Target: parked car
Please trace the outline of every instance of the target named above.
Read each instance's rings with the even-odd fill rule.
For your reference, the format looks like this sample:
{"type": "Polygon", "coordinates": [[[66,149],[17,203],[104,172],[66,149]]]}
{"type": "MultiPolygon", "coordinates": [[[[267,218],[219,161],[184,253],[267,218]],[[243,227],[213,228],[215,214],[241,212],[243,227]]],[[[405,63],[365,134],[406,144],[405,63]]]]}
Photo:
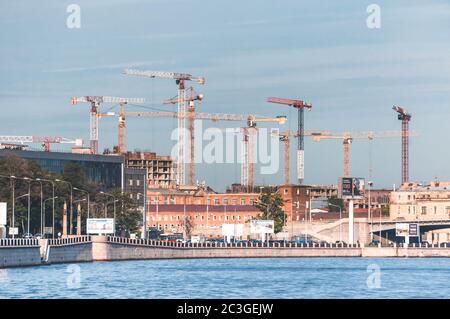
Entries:
{"type": "Polygon", "coordinates": [[[33,235],[30,233],[24,233],[22,236],[22,238],[29,239],[33,238],[33,235]]]}
{"type": "Polygon", "coordinates": [[[440,243],[439,246],[440,247],[442,247],[446,248],[446,247],[450,248],[450,242],[442,242],[444,243],[440,243]]]}
{"type": "Polygon", "coordinates": [[[38,233],[34,235],[34,238],[37,239],[45,238],[45,236],[41,235],[43,234],[38,233]]]}

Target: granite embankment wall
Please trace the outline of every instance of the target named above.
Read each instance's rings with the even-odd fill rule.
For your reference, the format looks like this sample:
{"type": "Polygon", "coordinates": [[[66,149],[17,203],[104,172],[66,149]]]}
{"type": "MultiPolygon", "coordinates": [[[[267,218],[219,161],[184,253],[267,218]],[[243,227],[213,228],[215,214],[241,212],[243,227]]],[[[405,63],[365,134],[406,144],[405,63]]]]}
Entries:
{"type": "Polygon", "coordinates": [[[33,266],[41,264],[41,259],[39,241],[34,239],[0,239],[0,268],[12,267],[25,266],[33,266]]]}
{"type": "Polygon", "coordinates": [[[93,261],[92,248],[93,244],[90,236],[79,236],[81,237],[76,237],[60,239],[44,239],[40,241],[41,245],[41,254],[44,262],[49,264],[58,263],[86,262],[93,261]]]}
{"type": "Polygon", "coordinates": [[[180,243],[174,243],[114,237],[96,236],[83,236],[74,238],[37,240],[13,239],[0,239],[0,267],[29,266],[58,263],[72,263],[98,261],[130,260],[145,259],[176,259],[199,258],[266,258],[289,257],[362,257],[373,258],[396,257],[450,257],[450,247],[425,246],[402,247],[366,247],[362,245],[355,245],[351,247],[345,247],[340,245],[304,246],[285,244],[275,244],[270,247],[263,247],[246,244],[228,245],[194,244],[184,245],[180,243]]]}

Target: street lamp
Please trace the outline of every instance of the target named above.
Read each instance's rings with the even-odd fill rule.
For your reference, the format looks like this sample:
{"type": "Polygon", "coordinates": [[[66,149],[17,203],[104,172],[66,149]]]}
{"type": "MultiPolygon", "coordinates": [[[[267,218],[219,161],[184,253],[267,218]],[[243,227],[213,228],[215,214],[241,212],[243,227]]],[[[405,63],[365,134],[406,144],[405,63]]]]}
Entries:
{"type": "MultiPolygon", "coordinates": [[[[35,179],[38,181],[42,181],[51,183],[52,185],[52,238],[54,238],[55,234],[55,198],[56,200],[57,196],[55,196],[55,185],[54,181],[46,179],[40,178],[35,179]]],[[[44,218],[44,229],[45,227],[45,216],[44,218]]],[[[44,216],[45,214],[45,209],[44,210],[44,216]]],[[[45,207],[45,205],[43,206],[45,207]]]]}
{"type": "Polygon", "coordinates": [[[70,220],[69,225],[70,223],[70,230],[69,232],[71,236],[72,234],[73,226],[72,222],[73,206],[73,187],[71,183],[70,182],[58,179],[55,179],[56,182],[59,182],[68,184],[70,187],[70,212],[69,216],[70,220]]]}
{"type": "Polygon", "coordinates": [[[90,195],[88,191],[75,187],[73,187],[73,189],[81,192],[86,193],[87,197],[87,218],[91,217],[90,216],[90,195]]]}
{"type": "MultiPolygon", "coordinates": [[[[54,204],[54,200],[58,198],[58,196],[50,198],[49,198],[43,201],[43,226],[44,230],[43,237],[45,237],[45,222],[46,218],[44,217],[46,216],[45,209],[45,205],[47,204],[45,204],[48,200],[52,200],[54,204]]],[[[54,238],[54,230],[52,227],[52,235],[54,238]]]]}
{"type": "MultiPolygon", "coordinates": [[[[100,190],[100,194],[102,194],[106,196],[109,196],[113,198],[114,214],[113,219],[114,217],[114,232],[115,234],[116,224],[116,202],[118,201],[114,195],[101,191],[100,190]]],[[[106,215],[106,210],[105,213],[106,215]]],[[[107,206],[107,203],[106,204],[107,206]]],[[[106,216],[105,217],[106,219],[106,216]]]]}
{"type": "MultiPolygon", "coordinates": [[[[371,223],[371,227],[373,227],[372,222],[373,221],[371,211],[371,188],[373,185],[373,181],[368,181],[368,217],[371,223]]],[[[373,233],[371,230],[371,238],[373,242],[373,233]]],[[[380,219],[381,217],[381,210],[380,212],[380,219]]],[[[381,232],[380,233],[381,235],[381,232]]],[[[380,237],[381,239],[381,236],[380,237]]]]}

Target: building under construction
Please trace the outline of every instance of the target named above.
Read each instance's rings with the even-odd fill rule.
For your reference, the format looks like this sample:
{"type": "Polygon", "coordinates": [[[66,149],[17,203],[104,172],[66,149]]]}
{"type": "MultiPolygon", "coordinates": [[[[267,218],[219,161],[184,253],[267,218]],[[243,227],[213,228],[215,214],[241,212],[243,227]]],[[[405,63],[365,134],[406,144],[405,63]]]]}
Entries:
{"type": "Polygon", "coordinates": [[[175,186],[174,178],[175,176],[175,170],[173,160],[170,156],[160,156],[153,152],[128,152],[124,154],[125,167],[127,168],[142,169],[146,171],[148,188],[170,188],[175,186]]]}

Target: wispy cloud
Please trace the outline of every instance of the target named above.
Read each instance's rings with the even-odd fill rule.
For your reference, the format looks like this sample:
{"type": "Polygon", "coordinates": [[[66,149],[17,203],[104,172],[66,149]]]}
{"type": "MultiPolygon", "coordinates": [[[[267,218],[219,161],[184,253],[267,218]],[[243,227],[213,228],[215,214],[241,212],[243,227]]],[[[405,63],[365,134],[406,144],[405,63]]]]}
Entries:
{"type": "Polygon", "coordinates": [[[119,69],[131,67],[153,66],[156,65],[174,65],[176,61],[172,60],[162,60],[158,61],[141,61],[121,63],[109,64],[90,66],[69,67],[43,70],[42,72],[49,73],[77,72],[90,71],[96,70],[115,69],[119,69]]]}

